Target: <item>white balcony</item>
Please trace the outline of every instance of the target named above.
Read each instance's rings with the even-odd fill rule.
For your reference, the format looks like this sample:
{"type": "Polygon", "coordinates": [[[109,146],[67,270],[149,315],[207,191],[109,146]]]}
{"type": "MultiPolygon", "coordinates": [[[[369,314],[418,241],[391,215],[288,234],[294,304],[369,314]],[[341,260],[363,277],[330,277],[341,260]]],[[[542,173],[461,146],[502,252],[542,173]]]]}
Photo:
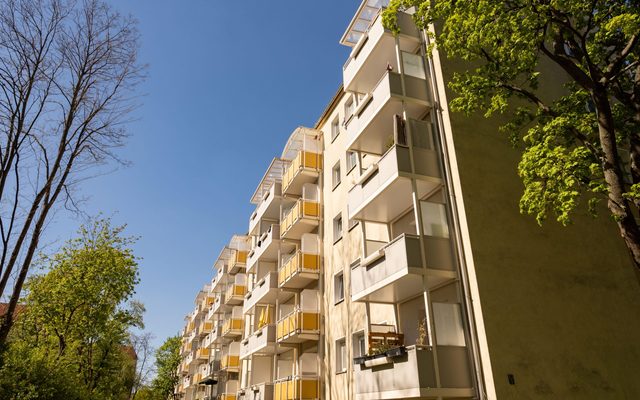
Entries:
{"type": "Polygon", "coordinates": [[[245,299],[243,307],[243,313],[247,314],[251,313],[255,306],[261,304],[274,304],[279,295],[278,282],[278,272],[269,272],[256,283],[252,291],[245,295],[245,299]]]}
{"type": "Polygon", "coordinates": [[[267,230],[261,234],[257,240],[253,249],[249,253],[247,263],[247,272],[251,272],[260,260],[276,261],[277,259],[280,242],[280,225],[276,224],[271,224],[267,230]]]}
{"type": "Polygon", "coordinates": [[[385,152],[389,137],[393,136],[395,120],[395,115],[403,115],[403,108],[407,114],[407,118],[416,119],[423,117],[431,108],[431,104],[427,80],[405,74],[405,84],[406,92],[404,96],[400,74],[393,72],[388,72],[383,75],[373,90],[362,99],[353,116],[348,120],[347,129],[347,148],[375,154],[381,154],[385,152]]]}
{"type": "MultiPolygon", "coordinates": [[[[351,277],[351,285],[352,301],[367,301],[381,303],[400,303],[423,292],[423,276],[425,272],[422,265],[419,236],[403,234],[373,252],[358,265],[352,268],[351,277]]],[[[427,263],[426,278],[427,287],[432,288],[457,278],[455,263],[452,252],[450,240],[446,238],[432,237],[425,236],[425,250],[427,263]]]]}
{"type": "Polygon", "coordinates": [[[268,190],[264,191],[259,198],[255,211],[251,214],[249,225],[249,235],[257,235],[259,224],[263,219],[270,220],[276,220],[278,219],[281,196],[281,182],[275,181],[268,190]]]}
{"type": "MultiPolygon", "coordinates": [[[[351,53],[343,68],[343,80],[345,91],[352,92],[369,93],[389,65],[395,71],[399,71],[397,60],[394,34],[382,26],[382,18],[378,15],[370,25],[367,32],[363,34],[353,48],[351,53]]],[[[398,22],[400,33],[397,38],[401,51],[412,53],[419,47],[420,43],[419,33],[410,15],[399,11],[398,16],[398,22]]]]}
{"type": "Polygon", "coordinates": [[[207,315],[207,320],[215,320],[217,314],[218,315],[224,313],[229,310],[229,306],[225,305],[225,293],[218,293],[215,298],[213,303],[207,315]]]}
{"type": "Polygon", "coordinates": [[[419,177],[416,182],[418,198],[423,198],[442,186],[442,181],[438,157],[436,151],[414,147],[415,176],[411,171],[409,148],[404,146],[396,145],[390,148],[380,159],[366,170],[349,192],[347,197],[349,218],[363,220],[387,223],[392,221],[413,206],[411,176],[419,177]]]}
{"type": "Polygon", "coordinates": [[[363,357],[356,361],[354,376],[356,400],[409,399],[426,399],[445,398],[466,399],[475,398],[475,392],[472,386],[472,380],[469,372],[468,357],[465,347],[441,346],[437,347],[441,386],[439,389],[436,384],[432,350],[427,347],[410,346],[389,356],[384,354],[374,357],[363,357]]]}
{"type": "Polygon", "coordinates": [[[259,329],[241,342],[240,355],[240,359],[247,359],[254,355],[270,355],[275,353],[276,337],[276,324],[268,324],[259,329]]]}
{"type": "Polygon", "coordinates": [[[244,389],[244,399],[249,400],[274,400],[274,383],[262,383],[260,384],[252,385],[244,389]]]}

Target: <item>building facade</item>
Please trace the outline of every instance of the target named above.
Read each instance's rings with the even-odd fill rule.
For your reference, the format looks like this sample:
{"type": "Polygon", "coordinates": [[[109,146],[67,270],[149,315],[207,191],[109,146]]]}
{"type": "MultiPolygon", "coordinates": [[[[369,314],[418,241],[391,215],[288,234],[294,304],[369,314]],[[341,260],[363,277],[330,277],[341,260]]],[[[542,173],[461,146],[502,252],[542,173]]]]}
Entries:
{"type": "Polygon", "coordinates": [[[399,36],[383,28],[379,12],[385,1],[364,0],[340,41],[353,49],[343,68],[343,84],[314,127],[297,127],[265,172],[250,201],[255,205],[245,234],[233,236],[215,261],[213,279],[195,297],[196,308],[186,317],[178,393],[186,399],[260,400],[327,399],[406,399],[585,398],[640,399],[640,384],[632,367],[640,362],[640,346],[635,339],[640,333],[640,287],[614,225],[603,218],[578,218],[575,225],[564,229],[550,224],[542,228],[518,213],[517,205],[522,186],[515,170],[519,154],[497,132],[501,121],[449,114],[446,83],[459,66],[435,53],[426,58],[428,35],[416,28],[408,11],[398,13],[399,36]]]}

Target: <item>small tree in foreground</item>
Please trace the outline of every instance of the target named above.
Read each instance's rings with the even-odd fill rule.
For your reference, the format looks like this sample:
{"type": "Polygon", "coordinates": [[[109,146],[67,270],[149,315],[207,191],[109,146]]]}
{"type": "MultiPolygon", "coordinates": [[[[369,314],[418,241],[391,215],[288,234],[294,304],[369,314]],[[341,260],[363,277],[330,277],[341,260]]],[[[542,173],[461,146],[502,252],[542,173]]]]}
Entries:
{"type": "Polygon", "coordinates": [[[19,315],[16,328],[12,333],[0,370],[0,398],[13,399],[29,398],[40,399],[93,399],[97,398],[128,399],[135,381],[136,357],[130,344],[130,328],[141,327],[144,308],[141,304],[131,300],[138,282],[137,262],[130,248],[134,239],[121,236],[123,227],[112,227],[108,220],[98,220],[79,230],[79,238],[70,241],[55,255],[43,258],[41,263],[47,272],[32,276],[27,283],[27,294],[24,299],[24,309],[19,315]]]}
{"type": "Polygon", "coordinates": [[[469,70],[455,74],[449,85],[458,96],[451,101],[451,108],[468,114],[479,111],[488,117],[495,113],[514,112],[511,120],[504,128],[516,142],[525,145],[518,171],[525,186],[520,202],[521,212],[535,216],[540,224],[551,214],[562,224],[570,224],[570,217],[578,207],[586,205],[594,212],[597,201],[604,199],[635,264],[636,272],[640,271],[640,229],[635,217],[640,209],[640,5],[637,1],[531,0],[467,1],[445,0],[393,0],[383,16],[385,26],[397,32],[396,10],[416,6],[414,20],[421,29],[438,20],[441,32],[435,38],[435,44],[449,56],[469,61],[469,70]],[[556,81],[566,80],[564,95],[552,100],[538,91],[540,80],[556,81]],[[542,75],[539,64],[544,58],[557,68],[555,74],[562,71],[565,77],[542,75]],[[517,106],[526,101],[529,107],[517,106]]]}
{"type": "Polygon", "coordinates": [[[166,339],[164,343],[158,348],[155,354],[156,376],[152,383],[151,388],[154,395],[154,399],[165,400],[168,398],[175,398],[175,389],[179,382],[179,378],[177,369],[181,361],[180,351],[181,343],[181,339],[178,335],[166,339]]]}

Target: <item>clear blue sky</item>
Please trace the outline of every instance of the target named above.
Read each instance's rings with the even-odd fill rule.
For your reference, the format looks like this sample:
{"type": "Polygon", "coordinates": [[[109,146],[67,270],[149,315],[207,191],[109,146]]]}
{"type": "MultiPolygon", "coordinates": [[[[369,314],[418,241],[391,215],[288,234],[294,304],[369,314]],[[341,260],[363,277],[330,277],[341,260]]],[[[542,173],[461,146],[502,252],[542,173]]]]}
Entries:
{"type": "MultiPolygon", "coordinates": [[[[141,60],[149,65],[149,78],[143,88],[143,105],[135,114],[137,121],[130,125],[131,138],[120,154],[133,165],[85,183],[80,193],[89,198],[84,208],[91,216],[101,212],[119,223],[128,223],[128,234],[142,236],[135,250],[141,258],[141,280],[136,297],[147,306],[146,320],[147,330],[155,333],[157,346],[165,337],[176,333],[183,325],[183,316],[193,308],[194,295],[212,276],[211,266],[221,248],[233,234],[246,232],[251,211],[250,197],[272,158],[280,153],[286,140],[296,126],[313,126],[341,82],[342,67],[349,50],[337,43],[360,2],[356,0],[303,1],[297,0],[256,1],[188,0],[109,0],[115,8],[138,19],[142,37],[141,60]]],[[[72,236],[80,222],[61,211],[46,234],[46,241],[58,244],[72,236]]]]}

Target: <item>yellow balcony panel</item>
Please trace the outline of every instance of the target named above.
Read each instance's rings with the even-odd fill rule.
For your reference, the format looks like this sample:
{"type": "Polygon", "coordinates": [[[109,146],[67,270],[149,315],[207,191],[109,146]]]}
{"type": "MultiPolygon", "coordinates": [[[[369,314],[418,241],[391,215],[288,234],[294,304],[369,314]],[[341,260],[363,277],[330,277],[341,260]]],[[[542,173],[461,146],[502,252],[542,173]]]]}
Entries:
{"type": "Polygon", "coordinates": [[[239,371],[240,363],[240,357],[237,355],[226,355],[222,357],[220,365],[220,369],[229,372],[237,372],[239,371]]]}
{"type": "Polygon", "coordinates": [[[204,359],[208,359],[210,354],[210,349],[208,348],[200,348],[202,349],[198,349],[196,353],[196,358],[200,360],[204,359]]]}
{"type": "Polygon", "coordinates": [[[282,318],[278,321],[276,334],[278,343],[287,344],[292,344],[301,343],[307,341],[317,341],[319,337],[319,329],[320,321],[318,312],[309,312],[296,310],[282,318]]]}
{"type": "Polygon", "coordinates": [[[226,338],[231,338],[239,336],[242,334],[243,323],[243,319],[236,319],[232,318],[224,321],[222,328],[222,336],[226,338]]]}
{"type": "Polygon", "coordinates": [[[231,284],[227,289],[225,295],[225,305],[238,305],[243,303],[245,294],[247,293],[247,289],[246,285],[235,284],[231,284]]]}
{"type": "Polygon", "coordinates": [[[240,250],[235,250],[231,256],[229,263],[229,273],[234,274],[245,268],[246,266],[248,251],[240,250]]]}
{"type": "Polygon", "coordinates": [[[320,256],[317,254],[310,254],[299,251],[297,253],[285,262],[278,272],[278,283],[280,288],[304,288],[311,282],[319,279],[320,269],[320,256]]]}
{"type": "Polygon", "coordinates": [[[290,195],[302,195],[302,186],[306,183],[312,183],[316,181],[322,168],[322,155],[317,153],[300,150],[285,171],[283,175],[282,182],[283,193],[290,195]]]}
{"type": "Polygon", "coordinates": [[[318,202],[304,199],[299,199],[287,213],[282,218],[280,226],[281,226],[281,238],[299,239],[302,234],[311,232],[318,227],[319,223],[320,209],[320,205],[318,202]]]}
{"type": "Polygon", "coordinates": [[[236,394],[225,393],[220,395],[220,400],[236,400],[236,394]]]}
{"type": "Polygon", "coordinates": [[[213,324],[212,322],[202,322],[198,328],[198,335],[202,336],[205,335],[209,334],[212,330],[213,324]]]}
{"type": "Polygon", "coordinates": [[[279,381],[274,384],[274,400],[306,400],[319,399],[319,380],[314,377],[292,377],[294,378],[279,381]]]}

